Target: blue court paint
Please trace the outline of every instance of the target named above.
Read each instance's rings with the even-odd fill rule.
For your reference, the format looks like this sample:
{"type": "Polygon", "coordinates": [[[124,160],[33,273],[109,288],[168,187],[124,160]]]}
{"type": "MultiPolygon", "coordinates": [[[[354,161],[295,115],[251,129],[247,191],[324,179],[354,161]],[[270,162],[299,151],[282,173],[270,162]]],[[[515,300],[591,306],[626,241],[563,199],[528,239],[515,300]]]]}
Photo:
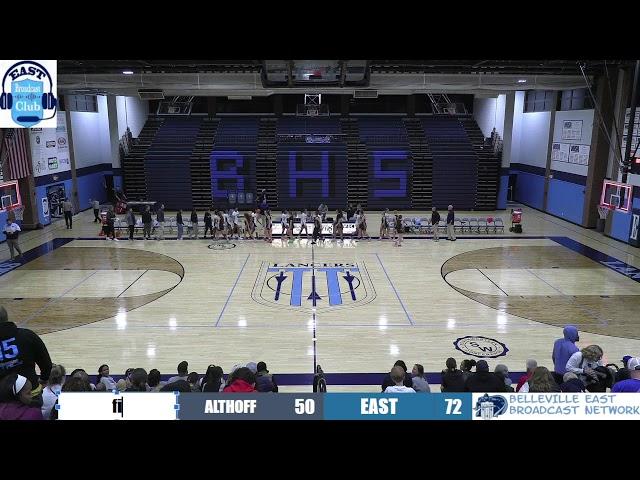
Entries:
{"type": "Polygon", "coordinates": [[[587,246],[567,237],[550,237],[548,238],[572,250],[593,260],[598,263],[615,271],[637,282],[640,282],[640,269],[626,263],[616,258],[587,246]]]}
{"type": "Polygon", "coordinates": [[[385,274],[401,305],[411,325],[413,326],[415,325],[404,304],[401,299],[386,270],[378,254],[377,253],[375,254],[385,274]]]}
{"type": "Polygon", "coordinates": [[[7,260],[0,263],[0,276],[1,276],[16,268],[51,252],[60,247],[61,247],[74,240],[73,238],[57,238],[42,244],[30,250],[23,253],[23,258],[19,260],[7,260]]]}
{"type": "Polygon", "coordinates": [[[290,305],[295,306],[301,306],[302,288],[302,284],[304,272],[301,270],[309,270],[307,269],[292,269],[293,278],[292,281],[292,287],[291,294],[290,305]]]}
{"type": "Polygon", "coordinates": [[[242,267],[230,292],[225,303],[221,312],[217,320],[215,325],[216,327],[218,326],[221,319],[230,299],[234,291],[243,271],[246,265],[251,254],[248,254],[242,267]]]}
{"type": "Polygon", "coordinates": [[[339,284],[337,273],[345,270],[342,268],[319,268],[318,271],[324,271],[326,275],[327,279],[327,283],[329,295],[329,299],[330,305],[341,305],[342,301],[339,284]]]}

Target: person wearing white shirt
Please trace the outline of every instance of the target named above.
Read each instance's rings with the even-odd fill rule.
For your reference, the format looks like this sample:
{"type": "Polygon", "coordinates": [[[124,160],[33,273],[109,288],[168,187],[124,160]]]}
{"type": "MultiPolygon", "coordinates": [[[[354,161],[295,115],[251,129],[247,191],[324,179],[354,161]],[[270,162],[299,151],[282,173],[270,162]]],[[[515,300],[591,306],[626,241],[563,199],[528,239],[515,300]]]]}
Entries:
{"type": "Polygon", "coordinates": [[[10,218],[7,218],[7,222],[4,228],[4,232],[6,236],[6,240],[10,251],[11,260],[14,260],[14,248],[19,254],[19,258],[22,258],[22,252],[19,246],[18,241],[19,233],[21,230],[20,226],[12,221],[10,218]]]}
{"type": "Polygon", "coordinates": [[[396,366],[391,369],[390,375],[391,379],[395,384],[394,386],[390,386],[385,389],[384,393],[417,393],[414,389],[410,387],[406,387],[404,384],[405,370],[398,366],[396,366]]]}
{"type": "Polygon", "coordinates": [[[43,403],[41,409],[43,418],[46,420],[50,419],[51,412],[56,402],[61,391],[62,386],[65,382],[66,372],[65,368],[61,365],[53,365],[51,369],[47,385],[42,392],[42,397],[43,403]]]}
{"type": "Polygon", "coordinates": [[[308,240],[309,234],[307,228],[307,220],[308,216],[307,214],[307,210],[305,209],[300,215],[300,228],[298,236],[298,240],[301,236],[303,229],[305,233],[308,240]]]}

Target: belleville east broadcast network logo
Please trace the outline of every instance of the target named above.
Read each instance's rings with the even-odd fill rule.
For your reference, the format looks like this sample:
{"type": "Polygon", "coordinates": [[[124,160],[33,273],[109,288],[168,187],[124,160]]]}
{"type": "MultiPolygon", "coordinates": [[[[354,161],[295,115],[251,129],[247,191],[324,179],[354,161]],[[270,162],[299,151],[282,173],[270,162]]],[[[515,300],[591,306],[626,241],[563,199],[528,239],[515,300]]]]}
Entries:
{"type": "Polygon", "coordinates": [[[57,94],[57,60],[0,60],[0,74],[2,74],[2,92],[0,96],[0,128],[27,128],[37,126],[43,128],[57,128],[56,117],[58,103],[57,94]]]}

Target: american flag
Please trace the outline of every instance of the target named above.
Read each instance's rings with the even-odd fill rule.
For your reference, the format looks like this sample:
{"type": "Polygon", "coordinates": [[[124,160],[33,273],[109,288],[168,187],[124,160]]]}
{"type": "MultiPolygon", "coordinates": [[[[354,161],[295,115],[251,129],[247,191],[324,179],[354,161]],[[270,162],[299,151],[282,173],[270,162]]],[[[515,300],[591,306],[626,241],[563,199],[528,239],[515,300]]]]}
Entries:
{"type": "Polygon", "coordinates": [[[20,179],[29,176],[32,172],[26,144],[26,129],[19,128],[17,129],[8,129],[5,134],[4,139],[2,153],[0,158],[4,172],[5,179],[20,179]]]}

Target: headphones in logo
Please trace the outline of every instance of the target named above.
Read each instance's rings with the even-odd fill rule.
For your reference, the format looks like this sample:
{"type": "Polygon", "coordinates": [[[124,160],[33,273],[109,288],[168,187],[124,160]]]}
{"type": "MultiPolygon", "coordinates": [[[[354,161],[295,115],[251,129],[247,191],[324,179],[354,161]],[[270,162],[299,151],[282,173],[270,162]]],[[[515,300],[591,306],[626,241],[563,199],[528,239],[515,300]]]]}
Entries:
{"type": "MultiPolygon", "coordinates": [[[[43,109],[47,110],[56,109],[57,107],[57,100],[53,93],[53,80],[46,68],[34,61],[20,61],[10,67],[5,74],[2,81],[2,93],[0,96],[0,109],[11,109],[13,104],[13,95],[5,90],[5,84],[10,71],[11,71],[16,67],[23,64],[28,64],[35,65],[41,69],[46,74],[50,84],[50,92],[42,94],[41,102],[43,109]]],[[[42,120],[53,118],[53,116],[44,118],[42,120]]]]}

